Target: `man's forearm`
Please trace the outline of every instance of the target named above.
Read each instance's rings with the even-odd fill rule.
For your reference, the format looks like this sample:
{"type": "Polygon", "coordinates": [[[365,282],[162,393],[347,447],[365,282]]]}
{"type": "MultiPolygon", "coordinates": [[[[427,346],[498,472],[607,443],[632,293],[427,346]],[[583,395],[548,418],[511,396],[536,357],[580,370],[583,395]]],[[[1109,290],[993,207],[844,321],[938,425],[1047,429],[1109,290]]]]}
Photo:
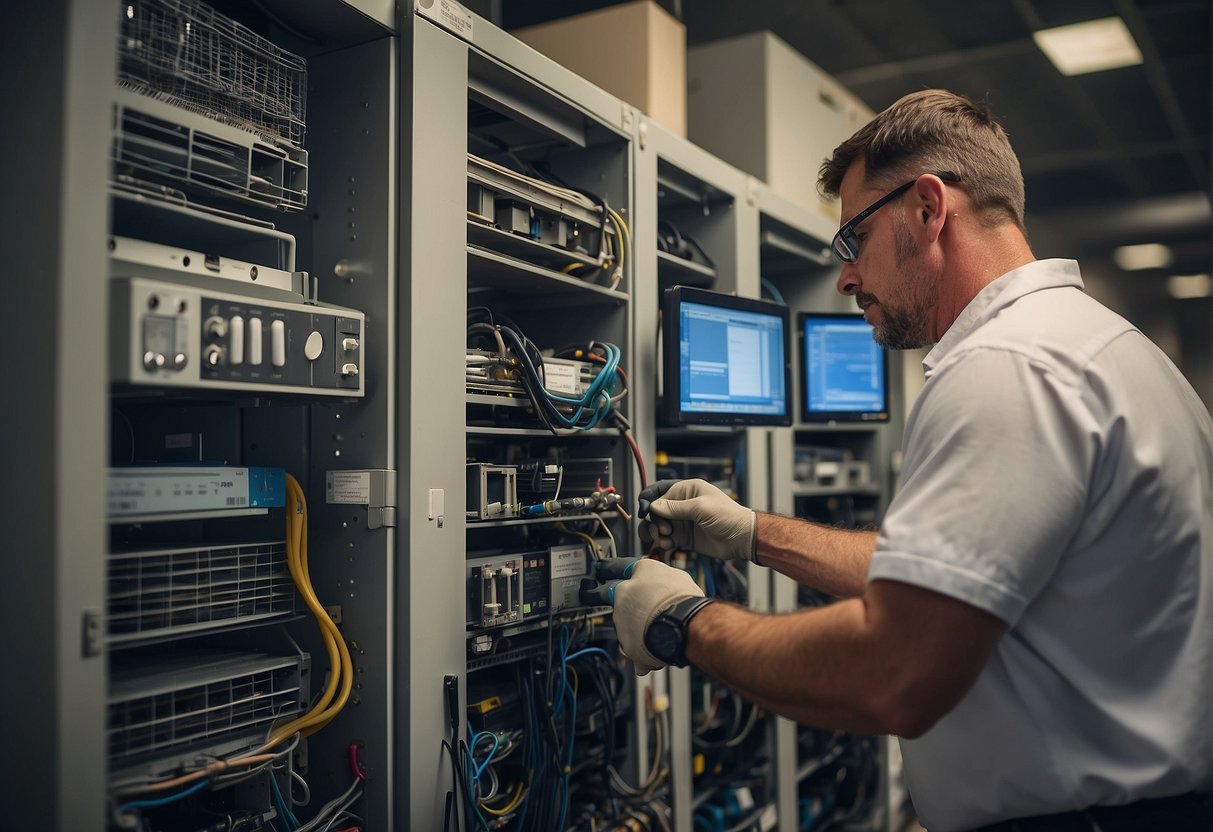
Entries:
{"type": "Polygon", "coordinates": [[[898,727],[891,723],[881,696],[885,681],[879,662],[865,660],[873,655],[862,600],[852,599],[814,610],[784,615],[761,615],[733,605],[713,603],[692,620],[687,653],[690,662],[751,701],[792,720],[820,727],[862,733],[891,733],[898,727]]]}
{"type": "Polygon", "coordinates": [[[838,597],[850,598],[862,595],[866,587],[869,564],[875,548],[877,535],[876,531],[857,531],[832,528],[804,520],[759,512],[756,517],[758,563],[787,575],[800,583],[838,597]]]}

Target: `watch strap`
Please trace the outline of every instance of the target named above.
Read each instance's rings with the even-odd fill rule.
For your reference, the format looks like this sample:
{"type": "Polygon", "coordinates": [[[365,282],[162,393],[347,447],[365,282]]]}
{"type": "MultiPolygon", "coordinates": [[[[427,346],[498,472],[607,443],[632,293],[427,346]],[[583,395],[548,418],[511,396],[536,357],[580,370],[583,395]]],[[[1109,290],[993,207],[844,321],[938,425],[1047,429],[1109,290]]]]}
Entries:
{"type": "Polygon", "coordinates": [[[676,667],[683,667],[687,666],[686,650],[687,634],[690,621],[705,607],[717,600],[715,597],[691,596],[676,602],[659,613],[658,617],[677,629],[679,634],[678,643],[674,655],[667,657],[661,656],[657,657],[676,667]]]}

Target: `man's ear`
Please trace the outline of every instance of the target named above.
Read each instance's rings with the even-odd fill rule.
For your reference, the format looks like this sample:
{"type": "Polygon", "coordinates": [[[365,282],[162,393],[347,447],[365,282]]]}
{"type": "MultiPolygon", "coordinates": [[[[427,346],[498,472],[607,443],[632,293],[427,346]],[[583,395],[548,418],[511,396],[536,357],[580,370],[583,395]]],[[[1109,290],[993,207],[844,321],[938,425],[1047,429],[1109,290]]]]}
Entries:
{"type": "Polygon", "coordinates": [[[936,242],[948,218],[947,209],[948,194],[946,185],[939,177],[932,174],[924,174],[917,179],[914,188],[917,212],[925,228],[928,242],[936,242]]]}

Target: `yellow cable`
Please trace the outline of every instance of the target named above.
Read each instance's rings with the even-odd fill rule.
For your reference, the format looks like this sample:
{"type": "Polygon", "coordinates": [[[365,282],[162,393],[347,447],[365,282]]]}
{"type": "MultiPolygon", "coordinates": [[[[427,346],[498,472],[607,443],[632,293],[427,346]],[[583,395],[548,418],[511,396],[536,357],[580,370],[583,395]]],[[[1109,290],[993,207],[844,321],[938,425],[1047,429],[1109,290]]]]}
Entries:
{"type": "Polygon", "coordinates": [[[501,816],[512,812],[521,802],[526,792],[521,783],[515,785],[516,791],[510,802],[505,806],[499,809],[495,809],[481,802],[480,807],[482,810],[494,815],[501,816]]]}
{"type": "Polygon", "coordinates": [[[311,584],[307,556],[307,503],[302,488],[292,475],[286,474],[288,500],[287,511],[287,543],[288,567],[299,591],[321,630],[330,662],[330,677],[323,695],[306,714],[276,729],[263,748],[271,747],[297,732],[309,735],[323,728],[344,708],[353,685],[353,667],[348,648],[339,630],[318,599],[311,584]]]}
{"type": "Polygon", "coordinates": [[[555,525],[558,531],[581,538],[587,544],[592,559],[598,560],[597,547],[592,537],[588,534],[570,529],[562,523],[558,521],[555,525]]]}
{"type": "Polygon", "coordinates": [[[630,231],[620,215],[613,209],[608,209],[613,219],[621,231],[622,237],[618,269],[622,275],[624,266],[624,262],[627,249],[631,247],[630,231]]]}

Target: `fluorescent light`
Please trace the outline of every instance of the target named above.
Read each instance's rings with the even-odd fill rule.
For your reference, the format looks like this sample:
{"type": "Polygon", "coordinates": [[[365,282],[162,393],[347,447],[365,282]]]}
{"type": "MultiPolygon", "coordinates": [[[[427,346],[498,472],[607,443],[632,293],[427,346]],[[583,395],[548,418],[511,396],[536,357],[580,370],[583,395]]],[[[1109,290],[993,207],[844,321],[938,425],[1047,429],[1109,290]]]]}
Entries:
{"type": "Polygon", "coordinates": [[[1100,71],[1142,63],[1142,55],[1122,19],[1115,16],[1033,32],[1033,37],[1036,43],[1062,74],[1068,76],[1100,71]]]}
{"type": "Polygon", "coordinates": [[[1209,274],[1202,273],[1190,275],[1177,275],[1169,277],[1167,281],[1168,292],[1173,298],[1182,299],[1204,298],[1213,295],[1213,281],[1209,274]]]}
{"type": "Polygon", "coordinates": [[[1170,265],[1174,259],[1170,248],[1162,244],[1152,243],[1116,247],[1113,253],[1113,259],[1122,270],[1130,271],[1148,269],[1164,268],[1170,265]]]}

